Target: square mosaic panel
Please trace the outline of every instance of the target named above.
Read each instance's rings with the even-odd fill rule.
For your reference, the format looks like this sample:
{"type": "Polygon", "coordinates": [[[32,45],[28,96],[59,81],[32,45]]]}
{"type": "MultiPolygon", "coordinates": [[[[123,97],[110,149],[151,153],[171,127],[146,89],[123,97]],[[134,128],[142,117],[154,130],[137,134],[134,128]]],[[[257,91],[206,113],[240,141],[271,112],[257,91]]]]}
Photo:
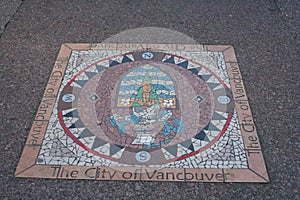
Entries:
{"type": "Polygon", "coordinates": [[[224,45],[136,44],[71,44],[62,45],[40,105],[34,120],[21,157],[15,173],[17,177],[68,179],[119,180],[219,182],[265,182],[269,181],[259,141],[233,47],[224,45]]]}

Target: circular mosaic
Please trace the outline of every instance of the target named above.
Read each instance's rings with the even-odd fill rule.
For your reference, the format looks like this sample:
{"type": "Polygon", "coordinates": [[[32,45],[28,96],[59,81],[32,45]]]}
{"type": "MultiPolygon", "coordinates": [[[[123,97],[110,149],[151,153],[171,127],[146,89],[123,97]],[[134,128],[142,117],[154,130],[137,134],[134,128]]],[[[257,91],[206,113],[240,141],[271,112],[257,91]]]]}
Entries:
{"type": "Polygon", "coordinates": [[[146,52],[132,52],[115,56],[102,60],[96,61],[74,75],[61,92],[58,108],[60,122],[66,133],[80,146],[91,153],[120,163],[161,164],[189,157],[204,151],[217,142],[225,131],[232,116],[233,102],[231,92],[218,76],[208,68],[191,60],[174,55],[148,51],[146,52]]]}

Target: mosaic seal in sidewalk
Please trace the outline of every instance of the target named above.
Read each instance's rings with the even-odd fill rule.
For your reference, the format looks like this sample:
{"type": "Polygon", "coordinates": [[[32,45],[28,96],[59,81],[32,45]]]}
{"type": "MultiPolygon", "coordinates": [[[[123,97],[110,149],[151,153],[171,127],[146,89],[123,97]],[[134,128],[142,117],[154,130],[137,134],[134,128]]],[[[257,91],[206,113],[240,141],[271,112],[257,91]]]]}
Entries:
{"type": "Polygon", "coordinates": [[[55,178],[60,179],[132,180],[161,181],[232,182],[265,182],[269,181],[256,130],[243,84],[242,78],[232,46],[189,45],[171,44],[64,44],[62,46],[35,118],[15,174],[18,177],[55,178]]]}

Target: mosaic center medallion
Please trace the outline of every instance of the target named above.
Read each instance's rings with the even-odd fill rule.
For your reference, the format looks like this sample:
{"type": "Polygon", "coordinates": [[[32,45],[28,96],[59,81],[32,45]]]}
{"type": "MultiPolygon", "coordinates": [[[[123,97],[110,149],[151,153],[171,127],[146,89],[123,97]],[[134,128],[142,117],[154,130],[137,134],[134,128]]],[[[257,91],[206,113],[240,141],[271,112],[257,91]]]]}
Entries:
{"type": "Polygon", "coordinates": [[[183,181],[218,182],[269,182],[251,112],[234,52],[231,46],[176,45],[150,44],[66,44],[62,46],[26,143],[21,159],[16,171],[16,176],[23,177],[80,179],[115,180],[183,181]]]}

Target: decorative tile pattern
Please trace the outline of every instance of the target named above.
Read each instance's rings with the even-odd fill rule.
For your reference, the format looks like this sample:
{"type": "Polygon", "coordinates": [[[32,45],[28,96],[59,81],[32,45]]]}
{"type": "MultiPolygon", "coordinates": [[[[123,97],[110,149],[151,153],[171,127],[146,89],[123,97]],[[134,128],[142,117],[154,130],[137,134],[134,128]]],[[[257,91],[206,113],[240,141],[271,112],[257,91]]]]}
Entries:
{"type": "Polygon", "coordinates": [[[236,58],[232,46],[222,46],[143,44],[64,44],[62,46],[26,143],[24,150],[15,174],[18,177],[113,180],[185,181],[216,182],[269,182],[255,127],[236,58]]]}

